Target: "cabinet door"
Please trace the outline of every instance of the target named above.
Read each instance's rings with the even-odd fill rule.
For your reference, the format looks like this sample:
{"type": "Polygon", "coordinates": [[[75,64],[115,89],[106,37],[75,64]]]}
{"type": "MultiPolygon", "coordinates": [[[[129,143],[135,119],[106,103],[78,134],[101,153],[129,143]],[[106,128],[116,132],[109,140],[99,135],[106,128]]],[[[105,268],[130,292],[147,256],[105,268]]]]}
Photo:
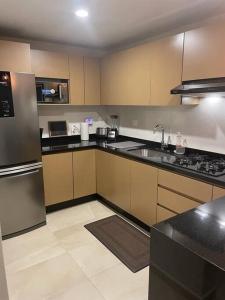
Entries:
{"type": "Polygon", "coordinates": [[[45,192],[45,200],[46,206],[62,202],[73,199],[73,178],[72,157],[72,153],[61,153],[59,154],[46,155],[42,157],[43,163],[44,186],[45,192]]]}
{"type": "Polygon", "coordinates": [[[31,66],[30,49],[30,45],[25,43],[21,43],[1,40],[0,43],[0,70],[6,71],[31,73],[31,66]]]}
{"type": "Polygon", "coordinates": [[[164,221],[175,216],[177,215],[173,212],[162,207],[158,205],[157,206],[157,223],[164,221]]]}
{"type": "Polygon", "coordinates": [[[158,184],[162,187],[164,187],[181,194],[197,200],[200,202],[206,202],[211,201],[212,197],[212,185],[196,180],[183,176],[170,172],[162,170],[159,170],[158,180],[158,184]]]}
{"type": "Polygon", "coordinates": [[[180,84],[182,79],[182,68],[183,48],[183,44],[184,34],[180,34],[173,36],[156,41],[151,43],[151,100],[149,104],[159,106],[178,105],[182,102],[180,96],[170,94],[171,89],[180,84]]]}
{"type": "Polygon", "coordinates": [[[143,222],[149,225],[152,225],[156,223],[156,217],[157,195],[157,178],[158,170],[155,168],[148,165],[143,164],[135,162],[131,162],[131,214],[132,214],[143,222]]]}
{"type": "Polygon", "coordinates": [[[83,56],[74,55],[70,55],[69,60],[70,81],[70,103],[74,105],[84,105],[84,61],[83,56]]]}
{"type": "Polygon", "coordinates": [[[85,57],[84,60],[84,70],[85,80],[84,78],[85,86],[85,105],[99,105],[100,103],[100,60],[97,58],[85,57]]]}
{"type": "Polygon", "coordinates": [[[78,151],[73,153],[73,161],[74,183],[74,199],[89,195],[95,194],[96,192],[96,177],[95,156],[95,150],[87,150],[83,151],[78,151]]]}
{"type": "Polygon", "coordinates": [[[206,26],[189,31],[185,33],[184,51],[183,74],[183,80],[187,80],[207,78],[225,77],[225,39],[223,38],[225,35],[225,22],[218,21],[220,22],[206,26]]]}
{"type": "Polygon", "coordinates": [[[31,58],[32,72],[34,72],[35,76],[38,77],[54,78],[65,79],[69,79],[69,74],[68,57],[66,54],[55,52],[46,51],[40,50],[36,50],[32,49],[31,52],[31,58]]]}
{"type": "Polygon", "coordinates": [[[158,190],[158,203],[162,206],[168,209],[177,213],[182,213],[194,208],[200,206],[200,203],[198,202],[170,191],[166,189],[159,187],[158,190]]]}
{"type": "Polygon", "coordinates": [[[130,161],[124,158],[118,157],[118,156],[101,151],[97,151],[96,161],[97,165],[97,193],[99,194],[109,201],[128,212],[130,212],[130,161]]]}
{"type": "Polygon", "coordinates": [[[101,98],[102,104],[109,105],[149,105],[150,99],[150,64],[149,43],[126,50],[118,52],[103,58],[101,64],[101,98]]]}
{"type": "Polygon", "coordinates": [[[213,189],[213,200],[215,200],[221,197],[225,197],[225,189],[223,188],[218,187],[214,186],[213,189]]]}

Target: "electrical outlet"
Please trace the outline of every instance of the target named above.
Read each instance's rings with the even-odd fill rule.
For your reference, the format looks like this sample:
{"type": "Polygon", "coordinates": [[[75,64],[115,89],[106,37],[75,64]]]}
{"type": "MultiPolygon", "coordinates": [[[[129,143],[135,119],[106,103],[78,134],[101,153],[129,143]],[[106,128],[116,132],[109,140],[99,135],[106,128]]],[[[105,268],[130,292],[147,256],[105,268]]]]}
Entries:
{"type": "Polygon", "coordinates": [[[80,133],[80,123],[69,123],[69,134],[72,135],[79,135],[80,133]]]}

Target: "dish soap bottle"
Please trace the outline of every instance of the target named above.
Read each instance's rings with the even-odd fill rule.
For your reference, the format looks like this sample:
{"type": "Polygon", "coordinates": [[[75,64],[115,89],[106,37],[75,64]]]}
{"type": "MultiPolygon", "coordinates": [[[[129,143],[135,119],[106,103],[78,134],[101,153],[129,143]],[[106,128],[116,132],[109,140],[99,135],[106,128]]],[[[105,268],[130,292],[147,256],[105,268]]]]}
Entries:
{"type": "Polygon", "coordinates": [[[183,155],[185,152],[185,148],[182,144],[182,134],[179,132],[178,131],[176,138],[176,148],[175,153],[179,155],[183,155]]]}

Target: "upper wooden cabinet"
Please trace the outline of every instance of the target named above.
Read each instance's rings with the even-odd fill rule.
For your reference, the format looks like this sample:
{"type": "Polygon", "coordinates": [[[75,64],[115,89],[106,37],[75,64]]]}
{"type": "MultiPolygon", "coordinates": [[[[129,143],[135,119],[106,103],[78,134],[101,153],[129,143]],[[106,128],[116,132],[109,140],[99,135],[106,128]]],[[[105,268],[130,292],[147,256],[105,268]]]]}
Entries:
{"type": "Polygon", "coordinates": [[[90,57],[85,57],[84,60],[84,73],[85,93],[85,105],[99,105],[100,103],[100,61],[98,58],[90,57]]]}
{"type": "Polygon", "coordinates": [[[69,63],[70,83],[70,103],[74,105],[84,105],[84,60],[83,56],[75,55],[70,55],[69,58],[69,63]]]}
{"type": "Polygon", "coordinates": [[[150,101],[150,68],[149,43],[126,50],[118,52],[104,57],[101,62],[101,103],[105,105],[149,105],[150,101]]]}
{"type": "Polygon", "coordinates": [[[69,72],[68,57],[66,54],[62,53],[46,51],[32,49],[31,52],[31,59],[32,71],[35,75],[37,77],[55,78],[64,79],[69,79],[69,72]]]}
{"type": "Polygon", "coordinates": [[[30,45],[25,43],[21,43],[1,40],[0,43],[0,70],[6,71],[31,73],[30,45]]]}
{"type": "Polygon", "coordinates": [[[132,161],[130,162],[131,166],[131,213],[137,218],[146,224],[151,225],[156,224],[156,217],[157,195],[157,182],[158,170],[155,168],[148,165],[132,161]]]}
{"type": "Polygon", "coordinates": [[[185,33],[184,51],[183,74],[183,80],[187,80],[207,78],[225,77],[225,22],[220,22],[189,31],[185,33]]]}
{"type": "Polygon", "coordinates": [[[170,90],[181,83],[182,77],[182,68],[183,48],[183,44],[184,34],[179,34],[173,36],[156,41],[151,43],[151,50],[150,54],[151,62],[151,96],[150,105],[161,106],[178,105],[182,102],[180,96],[175,96],[170,94],[170,90]]]}
{"type": "Polygon", "coordinates": [[[74,181],[74,199],[94,194],[96,193],[96,177],[95,156],[95,150],[86,150],[84,151],[77,151],[73,153],[73,167],[74,177],[73,175],[74,181]]]}

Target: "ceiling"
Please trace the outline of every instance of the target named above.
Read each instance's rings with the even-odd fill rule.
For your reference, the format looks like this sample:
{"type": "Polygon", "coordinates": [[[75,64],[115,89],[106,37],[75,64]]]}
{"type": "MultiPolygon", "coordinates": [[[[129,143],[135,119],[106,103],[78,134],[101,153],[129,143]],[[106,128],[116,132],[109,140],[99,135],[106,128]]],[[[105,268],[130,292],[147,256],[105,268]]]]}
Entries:
{"type": "Polygon", "coordinates": [[[225,13],[225,0],[1,0],[0,19],[0,35],[9,36],[38,40],[105,49],[122,45],[158,35],[169,31],[176,30],[190,24],[225,13]],[[85,19],[80,19],[74,16],[74,11],[78,8],[85,8],[89,10],[89,17],[85,19]]]}

